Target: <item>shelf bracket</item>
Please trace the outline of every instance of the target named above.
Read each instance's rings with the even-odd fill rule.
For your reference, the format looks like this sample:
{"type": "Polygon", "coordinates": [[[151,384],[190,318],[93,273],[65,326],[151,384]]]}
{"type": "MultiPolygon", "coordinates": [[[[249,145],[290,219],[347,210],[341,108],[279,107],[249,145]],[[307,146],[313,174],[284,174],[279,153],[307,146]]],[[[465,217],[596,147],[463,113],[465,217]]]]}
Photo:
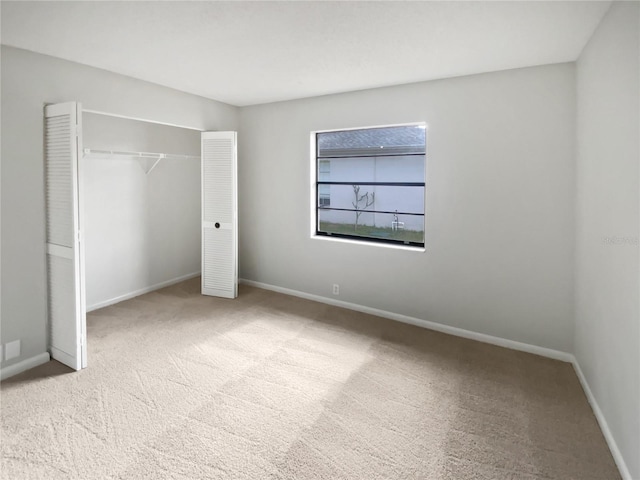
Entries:
{"type": "Polygon", "coordinates": [[[146,173],[146,175],[149,175],[162,159],[166,157],[165,156],[163,153],[160,157],[158,157],[151,167],[146,173]]]}

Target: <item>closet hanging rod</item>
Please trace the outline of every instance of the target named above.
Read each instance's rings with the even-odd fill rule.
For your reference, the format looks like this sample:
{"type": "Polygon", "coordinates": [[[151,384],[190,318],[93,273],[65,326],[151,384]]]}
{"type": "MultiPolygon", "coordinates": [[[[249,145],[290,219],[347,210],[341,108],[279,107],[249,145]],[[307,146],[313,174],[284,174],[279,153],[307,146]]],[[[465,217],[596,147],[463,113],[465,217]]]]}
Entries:
{"type": "Polygon", "coordinates": [[[84,155],[89,155],[93,154],[98,155],[104,155],[123,156],[141,158],[154,158],[158,159],[169,158],[194,159],[200,159],[200,156],[192,155],[176,154],[166,153],[140,152],[121,151],[92,149],[86,148],[84,150],[84,155]]]}

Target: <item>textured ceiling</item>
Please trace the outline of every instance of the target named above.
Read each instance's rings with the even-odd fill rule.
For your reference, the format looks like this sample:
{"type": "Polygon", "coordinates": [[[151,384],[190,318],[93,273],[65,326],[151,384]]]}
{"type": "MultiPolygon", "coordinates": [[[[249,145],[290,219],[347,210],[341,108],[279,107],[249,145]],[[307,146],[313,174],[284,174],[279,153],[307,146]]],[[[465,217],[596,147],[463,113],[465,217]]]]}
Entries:
{"type": "Polygon", "coordinates": [[[228,103],[241,106],[405,83],[575,60],[610,5],[610,1],[415,2],[399,1],[349,2],[243,2],[135,2],[10,2],[2,1],[2,43],[104,69],[228,103]]]}

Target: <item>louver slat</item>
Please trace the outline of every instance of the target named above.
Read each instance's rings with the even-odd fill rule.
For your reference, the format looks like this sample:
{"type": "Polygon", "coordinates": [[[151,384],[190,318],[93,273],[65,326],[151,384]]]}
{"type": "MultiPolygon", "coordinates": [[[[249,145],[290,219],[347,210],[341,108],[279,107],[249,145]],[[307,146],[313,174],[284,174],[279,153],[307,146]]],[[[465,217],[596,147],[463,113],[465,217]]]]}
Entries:
{"type": "Polygon", "coordinates": [[[46,174],[47,234],[47,242],[53,244],[70,248],[73,247],[73,218],[72,165],[70,159],[72,155],[71,149],[72,145],[70,140],[71,130],[71,115],[61,115],[54,117],[47,117],[45,128],[46,174]]]}
{"type": "Polygon", "coordinates": [[[232,159],[234,147],[233,142],[228,139],[212,139],[203,141],[203,185],[205,198],[209,200],[204,203],[204,221],[210,222],[231,223],[233,218],[233,182],[232,159]]]}
{"type": "Polygon", "coordinates": [[[221,248],[221,245],[227,246],[231,244],[232,240],[232,234],[231,230],[221,230],[217,232],[211,228],[204,229],[204,257],[203,284],[205,288],[215,290],[233,293],[233,259],[229,248],[221,248]]]}

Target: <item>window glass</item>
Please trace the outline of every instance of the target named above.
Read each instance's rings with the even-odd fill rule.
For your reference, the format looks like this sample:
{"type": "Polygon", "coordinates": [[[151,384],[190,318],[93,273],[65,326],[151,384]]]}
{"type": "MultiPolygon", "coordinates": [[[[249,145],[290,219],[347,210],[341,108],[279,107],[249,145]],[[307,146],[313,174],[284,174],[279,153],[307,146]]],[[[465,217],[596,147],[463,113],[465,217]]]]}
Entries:
{"type": "Polygon", "coordinates": [[[426,130],[423,125],[380,127],[341,131],[322,132],[316,134],[316,234],[349,238],[360,240],[424,246],[426,130]]]}

